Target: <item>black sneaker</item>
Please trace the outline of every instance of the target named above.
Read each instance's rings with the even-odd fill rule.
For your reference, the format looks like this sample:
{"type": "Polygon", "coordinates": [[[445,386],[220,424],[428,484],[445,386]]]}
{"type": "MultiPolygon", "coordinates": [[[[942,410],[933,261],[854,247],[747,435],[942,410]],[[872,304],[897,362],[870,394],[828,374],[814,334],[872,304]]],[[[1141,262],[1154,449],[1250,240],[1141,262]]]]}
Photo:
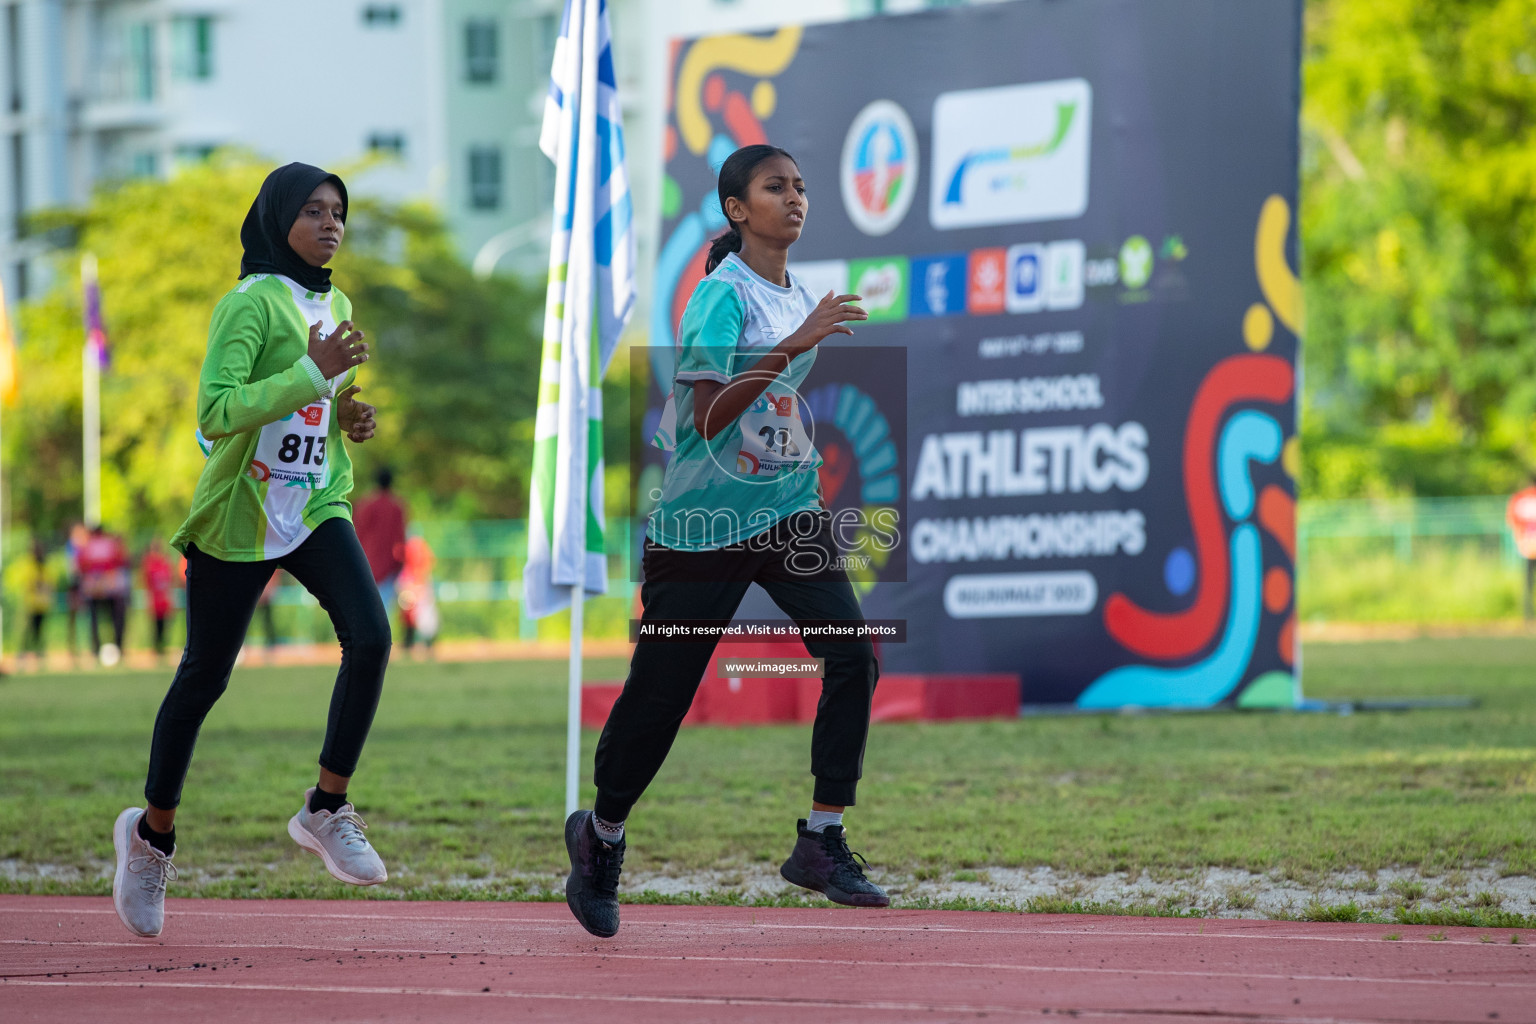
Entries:
{"type": "Polygon", "coordinates": [[[612,937],[619,929],[619,907],[617,889],[625,848],[623,838],[616,844],[606,843],[598,837],[592,823],[593,811],[578,810],[570,815],[565,824],[565,840],[572,868],[566,883],[567,903],[576,919],[591,933],[600,937],[612,937]]]}
{"type": "Polygon", "coordinates": [[[888,907],[890,900],[886,892],[866,879],[861,866],[862,856],[850,850],[846,842],[844,829],[838,825],[828,825],[820,833],[809,829],[804,818],[798,821],[798,841],[788,860],[781,866],[780,873],[789,882],[821,893],[835,903],[859,907],[888,907]]]}

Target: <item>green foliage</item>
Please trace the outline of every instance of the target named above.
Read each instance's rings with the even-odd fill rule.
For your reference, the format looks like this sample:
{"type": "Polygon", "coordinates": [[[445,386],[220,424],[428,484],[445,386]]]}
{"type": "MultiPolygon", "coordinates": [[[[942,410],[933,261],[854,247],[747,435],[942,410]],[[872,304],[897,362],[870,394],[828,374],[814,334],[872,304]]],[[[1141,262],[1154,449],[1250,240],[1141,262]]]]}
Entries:
{"type": "Polygon", "coordinates": [[[1302,224],[1307,310],[1303,493],[1313,497],[1504,492],[1516,487],[1536,461],[1536,202],[1536,0],[1310,0],[1304,70],[1302,224]]]}
{"type": "Polygon", "coordinates": [[[451,240],[434,213],[424,207],[395,207],[372,202],[359,204],[346,249],[336,262],[336,279],[353,300],[358,321],[375,341],[377,383],[361,396],[379,406],[380,434],[366,445],[353,447],[362,482],[372,467],[387,464],[398,471],[414,510],[465,518],[517,517],[526,514],[539,366],[543,294],[534,287],[508,278],[475,279],[456,255],[451,240]]]}
{"type": "MultiPolygon", "coordinates": [[[[196,388],[211,310],[238,279],[240,224],[269,166],[245,156],[227,153],[181,171],[170,181],[136,180],[103,188],[84,210],[56,212],[39,218],[36,228],[68,233],[74,241],[58,253],[55,286],[20,310],[22,393],[3,438],[14,520],[36,530],[57,531],[81,513],[81,312],[78,269],[82,252],[96,253],[114,365],[102,377],[103,519],[111,528],[136,533],[169,533],[185,515],[203,460],[194,441],[196,388]]],[[[379,406],[379,436],[354,448],[361,480],[380,464],[392,464],[414,511],[496,516],[521,514],[527,501],[528,446],[538,371],[541,294],[526,283],[504,278],[477,281],[457,256],[441,220],[422,207],[393,205],[358,197],[350,211],[347,241],[334,266],[336,284],[353,299],[356,323],[376,342],[375,357],[362,371],[363,398],[379,406]]]]}

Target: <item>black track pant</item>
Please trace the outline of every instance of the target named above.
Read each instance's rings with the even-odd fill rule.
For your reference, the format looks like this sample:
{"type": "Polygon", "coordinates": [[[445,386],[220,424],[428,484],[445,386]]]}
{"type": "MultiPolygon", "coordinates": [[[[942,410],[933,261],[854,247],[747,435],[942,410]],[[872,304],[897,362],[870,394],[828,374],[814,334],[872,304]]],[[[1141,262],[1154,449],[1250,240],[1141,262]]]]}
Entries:
{"type": "MultiPolygon", "coordinates": [[[[819,620],[864,622],[857,599],[842,567],[806,572],[807,550],[813,546],[829,559],[838,556],[827,516],[802,512],[794,524],[787,520],[768,532],[773,536],[756,551],[750,545],[700,552],[679,551],[646,542],[643,556],[642,623],[675,620],[730,621],[752,581],[758,583],[790,618],[801,624],[819,620]],[[791,537],[797,525],[805,536],[791,537]]],[[[716,642],[642,638],[635,645],[628,678],[601,734],[595,757],[596,815],[610,821],[624,821],[665,760],[715,650],[716,642]]],[[[812,656],[824,659],[823,686],[812,731],[811,767],[815,801],[835,806],[854,804],[868,732],[871,702],[879,672],[870,640],[835,641],[809,639],[805,645],[812,656]]]]}
{"type": "Polygon", "coordinates": [[[279,565],[310,591],[331,617],[343,654],[331,702],[319,766],[347,778],[354,772],[377,707],[391,645],[390,627],[368,564],[350,522],[336,517],[322,523],[297,549],[279,559],[255,562],[223,562],[192,547],[187,552],[187,645],[169,691],[160,708],[155,724],[145,796],[151,805],[164,809],[177,808],[200,726],[226,686],[263,588],[279,565]]]}
{"type": "Polygon", "coordinates": [[[111,624],[113,631],[113,641],[120,650],[123,648],[126,624],[126,598],[120,596],[93,598],[89,604],[91,640],[93,650],[99,653],[103,647],[100,637],[100,618],[105,616],[111,624]]]}

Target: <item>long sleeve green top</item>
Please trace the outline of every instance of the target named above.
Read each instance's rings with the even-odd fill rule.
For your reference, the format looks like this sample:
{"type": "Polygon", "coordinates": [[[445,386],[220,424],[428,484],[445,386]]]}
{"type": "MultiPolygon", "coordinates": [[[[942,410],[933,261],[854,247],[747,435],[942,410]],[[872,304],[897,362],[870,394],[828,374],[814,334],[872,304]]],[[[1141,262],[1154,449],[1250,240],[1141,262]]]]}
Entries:
{"type": "Polygon", "coordinates": [[[331,400],[355,377],[355,369],[328,381],[307,354],[310,325],[320,321],[324,336],[351,317],[351,302],[336,288],[317,294],[280,275],[257,274],[246,278],[219,301],[211,319],[208,350],[200,374],[197,407],[198,428],[208,456],[194,494],[191,512],[171,541],[183,553],[190,546],[224,561],[255,561],[279,558],[297,548],[321,522],[334,517],[351,518],[352,466],[331,400]]]}

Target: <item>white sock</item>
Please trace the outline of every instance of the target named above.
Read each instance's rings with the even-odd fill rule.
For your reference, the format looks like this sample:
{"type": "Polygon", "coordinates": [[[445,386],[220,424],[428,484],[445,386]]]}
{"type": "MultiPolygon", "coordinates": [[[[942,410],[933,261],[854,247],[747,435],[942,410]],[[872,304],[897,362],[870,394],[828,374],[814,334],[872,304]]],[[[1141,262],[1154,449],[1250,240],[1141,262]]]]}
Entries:
{"type": "Polygon", "coordinates": [[[836,825],[841,827],[843,823],[843,812],[822,811],[812,809],[806,823],[810,830],[820,833],[829,825],[836,825]]]}
{"type": "Polygon", "coordinates": [[[601,840],[611,845],[616,844],[623,839],[624,831],[624,821],[614,823],[608,822],[594,814],[592,818],[594,831],[601,840]]]}

